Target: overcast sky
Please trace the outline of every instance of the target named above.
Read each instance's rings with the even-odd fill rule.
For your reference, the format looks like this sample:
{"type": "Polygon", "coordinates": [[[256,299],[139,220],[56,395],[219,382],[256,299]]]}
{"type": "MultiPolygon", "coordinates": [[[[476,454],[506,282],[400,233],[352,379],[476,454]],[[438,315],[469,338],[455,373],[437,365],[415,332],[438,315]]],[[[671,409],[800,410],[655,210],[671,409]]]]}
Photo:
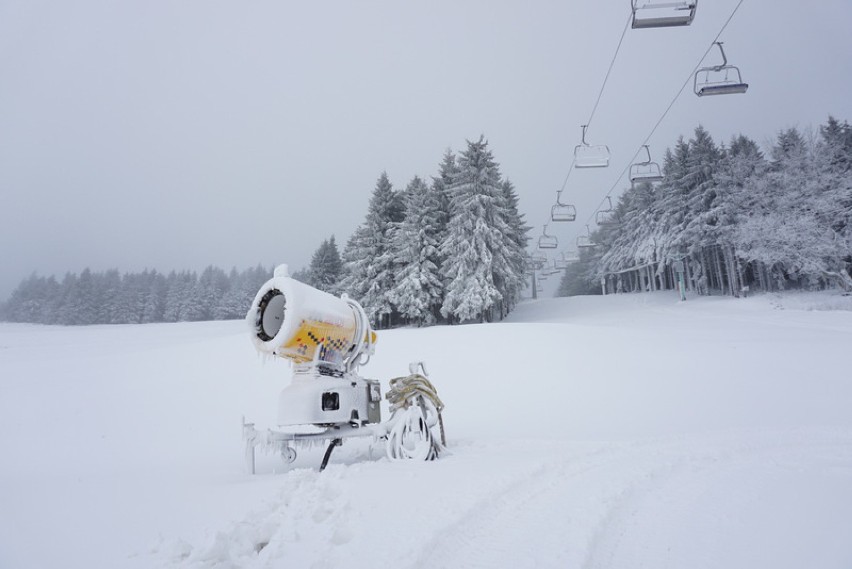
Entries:
{"type": "MultiPolygon", "coordinates": [[[[504,174],[515,183],[524,213],[538,235],[560,188],[629,13],[629,0],[354,2],[95,0],[0,0],[0,300],[33,271],[46,275],[83,270],[200,269],[211,263],[225,268],[286,262],[302,267],[322,240],[334,234],[342,246],[363,217],[378,175],[385,169],[398,190],[415,175],[433,176],[446,148],[463,149],[466,141],[484,134],[504,174]]],[[[738,65],[750,87],[746,95],[697,98],[688,87],[650,141],[656,159],[678,138],[702,123],[719,142],[741,132],[764,144],[782,127],[816,127],[830,115],[852,121],[852,1],[828,0],[817,9],[793,0],[746,0],[722,37],[731,64],[738,65]]],[[[628,31],[587,138],[612,148],[612,168],[574,171],[563,199],[578,206],[578,223],[550,226],[566,248],[575,238],[733,10],[738,0],[700,0],[692,27],[628,31]]],[[[714,51],[705,63],[719,61],[714,51]]]]}

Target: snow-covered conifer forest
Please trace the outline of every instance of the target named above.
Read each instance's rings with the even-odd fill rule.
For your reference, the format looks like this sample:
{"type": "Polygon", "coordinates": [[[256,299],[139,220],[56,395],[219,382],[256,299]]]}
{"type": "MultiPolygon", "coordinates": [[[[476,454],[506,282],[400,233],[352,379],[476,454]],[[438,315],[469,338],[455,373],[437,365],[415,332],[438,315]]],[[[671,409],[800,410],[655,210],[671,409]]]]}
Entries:
{"type": "MultiPolygon", "coordinates": [[[[348,240],[341,254],[334,235],[320,243],[308,267],[293,272],[294,277],[319,289],[336,294],[347,293],[361,302],[376,327],[502,319],[518,301],[525,282],[524,254],[528,229],[518,208],[518,196],[512,183],[503,176],[483,136],[457,155],[447,150],[431,183],[415,176],[404,189],[395,190],[386,173],[381,174],[373,191],[365,220],[348,240]]],[[[154,271],[121,275],[115,270],[97,274],[87,269],[80,274],[67,274],[62,280],[34,275],[24,280],[0,309],[0,318],[7,321],[52,324],[116,324],[234,319],[243,317],[260,285],[271,276],[271,270],[260,266],[240,272],[233,269],[229,272],[210,266],[199,275],[192,271],[171,272],[168,276],[154,271]]]]}
{"type": "Polygon", "coordinates": [[[727,144],[718,144],[700,125],[688,141],[682,137],[666,152],[663,164],[664,179],[660,184],[638,183],[625,190],[610,214],[612,223],[604,223],[591,235],[592,247],[579,247],[579,260],[569,266],[560,284],[559,295],[611,292],[676,289],[675,262],[683,261],[686,288],[699,294],[741,295],[745,291],[834,288],[852,289],[852,126],[831,116],[815,135],[793,128],[781,130],[767,152],[745,135],[736,136],[727,144]]]}
{"type": "MultiPolygon", "coordinates": [[[[675,263],[683,262],[686,289],[699,294],[741,295],[747,292],[833,288],[852,289],[852,126],[831,116],[813,135],[795,128],[783,129],[767,150],[743,134],[719,145],[700,125],[688,141],[682,137],[664,154],[662,183],[637,183],[625,189],[609,215],[611,223],[602,224],[591,234],[592,247],[578,247],[578,260],[567,265],[557,294],[562,295],[676,289],[675,263]]],[[[372,193],[365,218],[340,251],[334,235],[320,243],[309,266],[293,272],[296,278],[333,294],[347,293],[362,303],[376,327],[501,319],[513,308],[528,282],[527,246],[529,229],[519,211],[517,191],[504,176],[483,137],[457,155],[447,150],[430,182],[416,176],[403,189],[395,189],[385,172],[381,174],[372,193]]],[[[24,280],[0,309],[0,318],[7,321],[52,324],[137,323],[233,319],[242,317],[257,289],[272,272],[260,266],[240,272],[208,267],[199,275],[189,270],[164,275],[154,271],[121,275],[117,272],[67,274],[62,280],[34,275],[24,280]]]]}

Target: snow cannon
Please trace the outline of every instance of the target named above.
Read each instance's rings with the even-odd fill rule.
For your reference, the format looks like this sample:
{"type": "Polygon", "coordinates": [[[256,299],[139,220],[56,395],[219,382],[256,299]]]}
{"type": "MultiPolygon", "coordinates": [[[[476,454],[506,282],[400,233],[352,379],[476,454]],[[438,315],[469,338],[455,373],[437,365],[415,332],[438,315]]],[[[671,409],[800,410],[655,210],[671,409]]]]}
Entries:
{"type": "Polygon", "coordinates": [[[381,389],[379,381],[360,377],[357,368],[366,364],[374,353],[376,338],[364,309],[353,299],[328,294],[291,278],[285,264],[275,268],[274,276],[260,288],[246,316],[252,342],[259,353],[289,360],[293,365],[292,382],[280,392],[278,403],[278,429],[259,430],[243,419],[243,438],[246,444],[246,460],[250,472],[255,473],[255,450],[259,448],[281,454],[287,464],[295,462],[297,446],[329,441],[320,469],[324,470],[334,448],[341,445],[344,439],[366,437],[386,441],[386,455],[392,459],[434,460],[446,444],[441,413],[443,407],[421,361],[409,366],[410,376],[392,379],[387,397],[392,415],[388,422],[381,422],[381,389]],[[431,431],[440,427],[440,438],[431,431]]]}
{"type": "Polygon", "coordinates": [[[365,312],[357,302],[345,296],[339,298],[290,278],[286,264],[275,268],[274,276],[259,289],[245,319],[251,330],[251,338],[258,352],[287,359],[299,364],[314,362],[324,368],[339,371],[349,370],[358,361],[373,354],[376,336],[372,330],[365,312]]]}

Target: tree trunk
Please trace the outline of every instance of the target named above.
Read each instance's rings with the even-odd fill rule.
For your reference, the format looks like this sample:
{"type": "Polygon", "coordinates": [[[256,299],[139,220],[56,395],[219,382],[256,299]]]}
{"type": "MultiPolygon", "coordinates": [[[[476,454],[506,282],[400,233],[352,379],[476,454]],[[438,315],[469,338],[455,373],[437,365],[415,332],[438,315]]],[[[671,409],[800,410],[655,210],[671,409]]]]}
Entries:
{"type": "Polygon", "coordinates": [[[732,253],[734,257],[735,268],[740,281],[740,285],[741,289],[747,285],[746,280],[746,268],[741,261],[736,255],[735,251],[732,246],[732,253]]]}
{"type": "Polygon", "coordinates": [[[722,267],[719,256],[719,247],[714,245],[713,250],[713,254],[714,268],[715,270],[717,283],[723,295],[727,294],[725,288],[725,284],[722,267]]]}
{"type": "Polygon", "coordinates": [[[691,260],[688,256],[683,258],[684,266],[684,281],[685,279],[684,288],[687,290],[691,290],[692,282],[692,275],[690,266],[691,260]]]}

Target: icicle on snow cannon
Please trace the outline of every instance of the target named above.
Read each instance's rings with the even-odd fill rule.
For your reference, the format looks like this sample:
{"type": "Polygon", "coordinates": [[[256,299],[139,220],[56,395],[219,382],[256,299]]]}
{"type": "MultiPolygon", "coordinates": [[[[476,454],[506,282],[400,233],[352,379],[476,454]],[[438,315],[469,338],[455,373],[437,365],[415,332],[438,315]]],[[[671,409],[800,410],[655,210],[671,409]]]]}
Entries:
{"type": "Polygon", "coordinates": [[[381,422],[381,389],[379,381],[360,377],[357,369],[368,362],[374,351],[377,338],[360,303],[344,295],[337,297],[290,278],[285,264],[275,268],[274,276],[260,288],[246,316],[252,342],[259,353],[290,360],[293,370],[291,383],[280,392],[278,406],[278,429],[259,430],[243,419],[243,438],[246,444],[246,458],[249,471],[255,473],[255,452],[257,448],[280,453],[287,464],[296,460],[296,447],[329,441],[320,469],[324,470],[334,448],[350,437],[369,437],[385,440],[388,458],[432,460],[437,457],[446,444],[442,418],[443,405],[429,379],[423,361],[410,364],[408,376],[392,379],[387,397],[392,416],[387,422],[381,422]],[[440,432],[439,438],[432,432],[437,426],[440,432]]]}

